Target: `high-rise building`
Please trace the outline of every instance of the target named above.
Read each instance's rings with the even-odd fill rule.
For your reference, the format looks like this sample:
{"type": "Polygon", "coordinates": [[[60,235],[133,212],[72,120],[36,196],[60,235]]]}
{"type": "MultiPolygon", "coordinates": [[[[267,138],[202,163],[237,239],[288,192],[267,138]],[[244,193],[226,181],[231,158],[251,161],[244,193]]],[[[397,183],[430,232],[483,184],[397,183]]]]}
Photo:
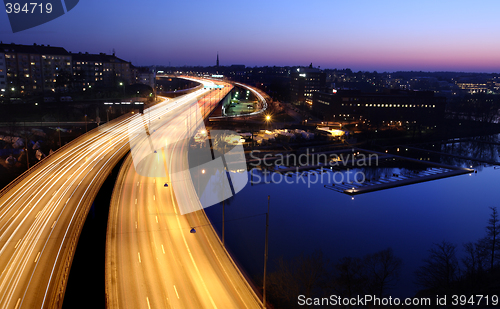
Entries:
{"type": "Polygon", "coordinates": [[[154,89],[155,89],[156,79],[156,72],[155,68],[145,67],[136,67],[132,66],[132,71],[135,78],[134,83],[142,84],[147,85],[154,89]]]}
{"type": "Polygon", "coordinates": [[[80,53],[73,53],[72,55],[73,74],[73,78],[76,89],[85,89],[89,86],[106,87],[116,87],[121,84],[128,85],[132,83],[136,76],[132,77],[131,70],[131,63],[121,59],[114,55],[109,55],[102,53],[98,54],[80,53]]]}
{"type": "Polygon", "coordinates": [[[6,78],[6,70],[5,59],[5,55],[4,53],[0,51],[0,95],[4,94],[6,90],[7,79],[6,78]]]}
{"type": "Polygon", "coordinates": [[[290,75],[291,79],[290,81],[291,101],[294,104],[298,104],[300,105],[305,103],[312,104],[313,94],[316,92],[323,91],[325,87],[326,83],[326,74],[319,69],[311,67],[301,67],[293,68],[290,75]]]}
{"type": "Polygon", "coordinates": [[[324,120],[344,121],[357,120],[370,120],[372,124],[394,121],[406,123],[417,121],[420,123],[436,123],[444,119],[446,103],[446,97],[435,96],[433,91],[428,91],[386,90],[386,92],[366,93],[355,90],[337,90],[333,89],[328,92],[318,92],[314,94],[313,100],[312,109],[318,116],[324,120]]]}
{"type": "Polygon", "coordinates": [[[40,45],[35,45],[0,44],[0,51],[5,57],[6,92],[14,96],[34,93],[39,92],[48,92],[63,91],[71,86],[71,77],[72,71],[70,54],[63,48],[40,45]]]}

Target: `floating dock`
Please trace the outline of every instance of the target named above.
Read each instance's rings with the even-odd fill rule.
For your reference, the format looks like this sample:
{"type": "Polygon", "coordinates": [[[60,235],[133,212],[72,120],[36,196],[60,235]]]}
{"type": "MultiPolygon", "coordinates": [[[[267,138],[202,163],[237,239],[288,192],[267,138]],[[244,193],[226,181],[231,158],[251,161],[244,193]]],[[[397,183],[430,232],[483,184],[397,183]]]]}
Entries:
{"type": "MultiPolygon", "coordinates": [[[[390,176],[367,179],[361,183],[356,181],[328,184],[323,187],[352,196],[402,186],[429,181],[466,174],[470,174],[476,171],[472,169],[459,167],[443,164],[419,160],[411,158],[363,149],[355,148],[354,151],[364,152],[366,158],[358,160],[348,160],[348,162],[339,162],[335,165],[321,164],[293,167],[278,168],[273,171],[279,173],[292,177],[304,173],[320,175],[324,173],[331,173],[341,171],[348,167],[357,167],[356,162],[363,160],[368,163],[366,154],[377,155],[377,160],[383,160],[392,158],[396,160],[405,161],[419,164],[428,167],[426,169],[414,174],[408,174],[396,173],[390,176]]],[[[371,164],[367,166],[377,167],[371,164]]],[[[371,160],[375,160],[372,155],[371,160]]]]}

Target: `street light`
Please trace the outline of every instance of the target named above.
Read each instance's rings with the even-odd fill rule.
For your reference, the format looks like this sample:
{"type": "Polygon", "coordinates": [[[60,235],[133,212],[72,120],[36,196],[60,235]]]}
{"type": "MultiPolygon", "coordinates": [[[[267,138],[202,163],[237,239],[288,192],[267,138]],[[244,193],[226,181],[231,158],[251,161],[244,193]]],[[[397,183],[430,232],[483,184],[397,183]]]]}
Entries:
{"type": "Polygon", "coordinates": [[[264,272],[263,281],[263,309],[267,308],[266,303],[266,278],[267,270],[268,250],[268,235],[269,219],[270,199],[270,195],[268,195],[268,210],[266,214],[266,230],[265,249],[264,272]]]}

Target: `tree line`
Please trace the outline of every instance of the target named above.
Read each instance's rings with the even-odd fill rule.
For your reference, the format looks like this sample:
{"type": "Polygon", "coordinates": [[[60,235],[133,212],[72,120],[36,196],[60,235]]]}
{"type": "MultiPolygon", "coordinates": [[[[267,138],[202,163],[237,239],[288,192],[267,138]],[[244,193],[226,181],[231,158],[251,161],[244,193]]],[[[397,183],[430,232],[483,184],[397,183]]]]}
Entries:
{"type": "MultiPolygon", "coordinates": [[[[344,257],[335,261],[330,261],[320,249],[310,254],[302,254],[292,259],[287,260],[281,257],[274,261],[277,269],[268,275],[266,286],[268,301],[272,304],[272,308],[305,308],[298,304],[298,296],[303,295],[308,298],[328,298],[331,294],[346,298],[368,295],[372,295],[381,298],[390,296],[390,291],[399,283],[402,259],[394,255],[392,247],[360,257],[344,257]]],[[[487,223],[485,236],[475,242],[468,242],[463,244],[463,253],[459,254],[457,245],[446,241],[435,244],[428,250],[428,255],[414,274],[414,282],[421,288],[414,297],[429,297],[434,301],[437,295],[464,295],[468,296],[480,294],[487,295],[499,295],[500,287],[500,218],[496,207],[490,207],[492,212],[487,223]]]]}
{"type": "Polygon", "coordinates": [[[491,211],[490,217],[487,223],[485,236],[474,242],[467,242],[462,245],[463,252],[459,255],[457,245],[446,241],[436,244],[429,250],[429,254],[420,268],[416,270],[415,275],[416,283],[423,288],[418,294],[439,294],[444,295],[459,294],[468,296],[480,294],[488,295],[498,295],[500,291],[500,218],[496,207],[490,207],[491,211]]]}
{"type": "Polygon", "coordinates": [[[299,294],[308,297],[327,297],[335,295],[345,298],[360,295],[375,295],[379,297],[388,296],[390,291],[395,285],[399,278],[402,260],[394,255],[392,248],[387,249],[360,257],[344,257],[335,262],[328,261],[320,249],[308,255],[302,254],[291,260],[286,260],[281,257],[276,262],[277,269],[268,275],[267,284],[267,292],[269,296],[269,302],[276,308],[304,308],[297,301],[299,294]]]}

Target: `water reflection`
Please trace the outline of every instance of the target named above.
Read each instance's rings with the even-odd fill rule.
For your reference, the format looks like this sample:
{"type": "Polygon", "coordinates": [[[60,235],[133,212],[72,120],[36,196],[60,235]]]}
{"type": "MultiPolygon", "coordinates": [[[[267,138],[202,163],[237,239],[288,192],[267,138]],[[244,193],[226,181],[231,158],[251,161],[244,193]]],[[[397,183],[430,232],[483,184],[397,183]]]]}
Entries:
{"type": "MultiPolygon", "coordinates": [[[[462,244],[471,241],[475,241],[484,234],[484,227],[489,215],[489,206],[495,205],[500,197],[497,187],[500,171],[489,167],[476,174],[452,177],[360,195],[353,200],[349,196],[328,190],[319,184],[309,186],[301,182],[260,184],[248,185],[239,194],[235,195],[232,205],[226,208],[226,245],[252,277],[262,276],[265,232],[265,218],[252,216],[267,212],[267,196],[271,194],[269,261],[277,260],[280,256],[292,258],[304,253],[309,254],[320,248],[328,259],[335,260],[348,256],[358,257],[392,247],[396,256],[403,258],[401,280],[393,296],[412,296],[416,290],[413,273],[427,256],[427,250],[434,244],[445,240],[455,244],[460,248],[458,255],[462,255],[462,244]]],[[[424,172],[428,169],[411,165],[402,167],[396,165],[378,168],[359,168],[372,178],[383,177],[398,172],[409,176],[424,172]]],[[[217,229],[222,230],[220,222],[222,207],[216,205],[205,210],[217,229]]],[[[271,263],[269,272],[277,267],[271,263]]],[[[263,176],[263,171],[257,171],[263,176]]]]}
{"type": "Polygon", "coordinates": [[[420,158],[455,166],[467,167],[474,166],[472,167],[481,171],[484,166],[496,163],[500,163],[500,135],[495,135],[481,136],[458,139],[441,143],[432,143],[416,146],[416,148],[437,152],[441,152],[448,155],[441,155],[437,153],[415,150],[405,152],[404,155],[420,159],[420,158]]]}

